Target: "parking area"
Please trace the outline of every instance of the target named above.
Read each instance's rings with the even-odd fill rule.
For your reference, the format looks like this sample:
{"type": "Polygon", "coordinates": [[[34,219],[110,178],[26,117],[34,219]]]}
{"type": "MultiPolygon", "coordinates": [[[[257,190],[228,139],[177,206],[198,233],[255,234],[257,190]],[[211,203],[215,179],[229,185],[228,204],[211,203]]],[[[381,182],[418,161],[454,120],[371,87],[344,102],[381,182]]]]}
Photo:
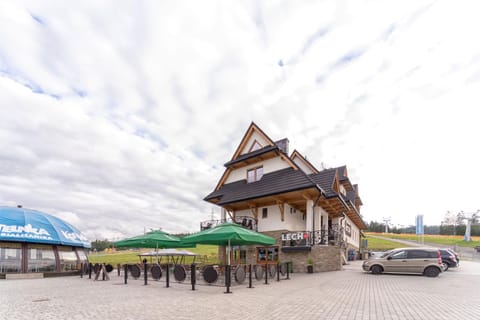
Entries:
{"type": "Polygon", "coordinates": [[[267,285],[257,283],[252,290],[245,285],[232,287],[232,294],[224,294],[223,287],[199,286],[194,292],[189,285],[171,283],[171,288],[165,288],[165,283],[152,281],[145,287],[142,280],[129,281],[127,285],[123,285],[123,278],[112,275],[110,281],[95,281],[78,277],[14,280],[0,280],[1,305],[0,312],[7,319],[157,319],[356,319],[464,319],[478,319],[480,312],[480,262],[462,261],[460,268],[450,270],[435,278],[412,275],[371,275],[361,271],[361,261],[353,261],[341,271],[310,274],[291,274],[291,280],[272,281],[267,285]]]}

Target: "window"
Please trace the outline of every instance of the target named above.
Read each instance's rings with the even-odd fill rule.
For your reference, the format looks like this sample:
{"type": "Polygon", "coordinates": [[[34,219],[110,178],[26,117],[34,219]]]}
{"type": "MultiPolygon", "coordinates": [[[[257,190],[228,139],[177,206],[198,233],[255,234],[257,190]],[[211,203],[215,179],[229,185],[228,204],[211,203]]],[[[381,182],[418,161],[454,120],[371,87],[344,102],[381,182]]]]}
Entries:
{"type": "Polygon", "coordinates": [[[17,243],[0,243],[0,273],[7,272],[22,272],[22,259],[21,261],[22,253],[21,244],[17,243]]]}
{"type": "Polygon", "coordinates": [[[259,247],[261,248],[257,248],[257,263],[259,263],[278,262],[279,255],[278,254],[279,252],[278,247],[259,247]]]}
{"type": "Polygon", "coordinates": [[[28,245],[28,257],[27,272],[48,272],[55,271],[56,267],[56,260],[54,252],[52,246],[36,245],[28,245]]]}
{"type": "Polygon", "coordinates": [[[259,167],[257,168],[251,169],[247,171],[247,182],[249,183],[253,182],[258,181],[262,178],[263,174],[263,167],[259,167]]]}
{"type": "Polygon", "coordinates": [[[64,247],[60,247],[58,248],[59,260],[60,258],[61,271],[68,271],[77,270],[78,266],[77,267],[78,260],[75,251],[72,251],[72,248],[64,247]]]}
{"type": "Polygon", "coordinates": [[[251,147],[249,152],[252,152],[260,149],[263,147],[255,140],[251,147]]]}
{"type": "Polygon", "coordinates": [[[77,253],[79,257],[80,262],[87,263],[88,261],[88,259],[86,254],[84,250],[77,248],[77,253]]]}
{"type": "Polygon", "coordinates": [[[268,208],[263,208],[262,211],[262,217],[263,219],[268,218],[268,208]]]}
{"type": "Polygon", "coordinates": [[[435,258],[437,257],[436,253],[432,251],[418,250],[410,250],[408,253],[408,258],[411,259],[422,259],[435,258]]]}
{"type": "Polygon", "coordinates": [[[407,257],[407,253],[404,251],[400,251],[398,252],[397,252],[391,255],[391,258],[394,259],[406,259],[407,257]]]}
{"type": "Polygon", "coordinates": [[[345,232],[347,236],[351,237],[351,225],[348,223],[346,223],[345,228],[345,232]]]}

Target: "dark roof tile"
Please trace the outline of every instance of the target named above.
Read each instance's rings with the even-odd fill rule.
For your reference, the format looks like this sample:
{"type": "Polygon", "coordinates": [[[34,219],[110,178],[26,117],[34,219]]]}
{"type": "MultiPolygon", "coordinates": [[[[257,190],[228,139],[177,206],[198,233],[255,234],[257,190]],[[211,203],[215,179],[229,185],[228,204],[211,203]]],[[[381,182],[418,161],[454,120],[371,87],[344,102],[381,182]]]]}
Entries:
{"type": "Polygon", "coordinates": [[[232,165],[257,156],[271,151],[274,150],[279,149],[278,146],[274,145],[276,146],[267,146],[260,149],[256,150],[255,151],[240,155],[237,159],[232,160],[224,164],[225,168],[232,165]]]}
{"type": "Polygon", "coordinates": [[[259,181],[248,183],[244,180],[238,181],[223,185],[219,190],[213,192],[206,197],[205,200],[220,198],[219,205],[222,205],[235,202],[277,194],[287,192],[315,187],[315,183],[310,179],[300,170],[295,170],[292,168],[287,168],[281,170],[262,175],[264,176],[259,181]]]}
{"type": "Polygon", "coordinates": [[[318,173],[310,174],[309,177],[317,184],[323,189],[327,198],[333,197],[338,195],[333,189],[333,184],[335,177],[337,168],[331,168],[333,169],[329,169],[323,170],[318,173]]]}

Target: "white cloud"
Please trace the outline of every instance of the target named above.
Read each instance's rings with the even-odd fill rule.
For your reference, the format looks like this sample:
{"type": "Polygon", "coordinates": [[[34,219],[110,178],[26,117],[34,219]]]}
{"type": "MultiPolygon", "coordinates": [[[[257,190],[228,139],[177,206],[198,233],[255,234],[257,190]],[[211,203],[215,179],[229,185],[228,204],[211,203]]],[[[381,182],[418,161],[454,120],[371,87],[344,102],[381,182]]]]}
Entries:
{"type": "Polygon", "coordinates": [[[6,205],[20,204],[66,218],[92,238],[117,238],[160,227],[169,232],[196,231],[199,222],[209,218],[212,206],[201,199],[213,189],[251,120],[256,122],[273,139],[289,138],[291,147],[307,155],[312,164],[347,165],[354,182],[359,182],[365,220],[377,220],[390,215],[393,223],[412,224],[415,214],[425,214],[427,223],[439,223],[447,210],[478,210],[475,192],[480,175],[475,168],[480,159],[475,140],[480,134],[476,124],[480,66],[480,44],[475,40],[479,25],[473,0],[454,5],[447,1],[313,1],[300,4],[286,1],[268,2],[205,1],[200,3],[156,2],[83,2],[75,5],[52,2],[1,2],[0,9],[0,143],[0,202],[6,205]]]}

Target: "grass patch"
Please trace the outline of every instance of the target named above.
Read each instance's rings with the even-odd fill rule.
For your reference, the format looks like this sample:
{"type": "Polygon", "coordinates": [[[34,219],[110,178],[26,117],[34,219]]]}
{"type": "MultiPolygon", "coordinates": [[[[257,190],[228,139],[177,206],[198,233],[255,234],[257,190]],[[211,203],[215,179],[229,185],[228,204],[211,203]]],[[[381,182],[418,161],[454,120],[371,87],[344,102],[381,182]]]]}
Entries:
{"type": "MultiPolygon", "coordinates": [[[[460,247],[472,247],[480,246],[480,237],[472,237],[472,241],[468,242],[464,241],[462,236],[435,235],[424,235],[424,243],[429,243],[445,245],[452,246],[456,245],[460,247]]],[[[367,235],[376,235],[393,239],[409,240],[414,241],[421,242],[421,237],[413,234],[401,234],[379,233],[367,233],[367,235]]]]}
{"type": "MultiPolygon", "coordinates": [[[[133,250],[123,250],[115,252],[109,253],[99,252],[101,253],[91,253],[89,256],[89,261],[92,263],[102,263],[114,265],[120,264],[133,263],[140,263],[141,261],[138,254],[145,252],[154,251],[154,249],[137,249],[133,250]]],[[[199,254],[195,260],[197,263],[214,264],[218,264],[218,246],[212,245],[197,245],[197,248],[187,248],[186,250],[199,254]]],[[[185,263],[189,264],[193,262],[193,257],[185,257],[185,263]]],[[[165,261],[165,257],[163,257],[162,261],[165,261]]],[[[151,260],[155,262],[155,257],[151,260]]],[[[150,262],[149,258],[147,258],[149,263],[150,262]]]]}
{"type": "Polygon", "coordinates": [[[369,237],[367,234],[368,245],[368,249],[372,251],[383,251],[390,250],[395,248],[404,247],[408,247],[408,245],[398,243],[398,242],[391,241],[383,239],[373,238],[375,237],[369,237]]]}

